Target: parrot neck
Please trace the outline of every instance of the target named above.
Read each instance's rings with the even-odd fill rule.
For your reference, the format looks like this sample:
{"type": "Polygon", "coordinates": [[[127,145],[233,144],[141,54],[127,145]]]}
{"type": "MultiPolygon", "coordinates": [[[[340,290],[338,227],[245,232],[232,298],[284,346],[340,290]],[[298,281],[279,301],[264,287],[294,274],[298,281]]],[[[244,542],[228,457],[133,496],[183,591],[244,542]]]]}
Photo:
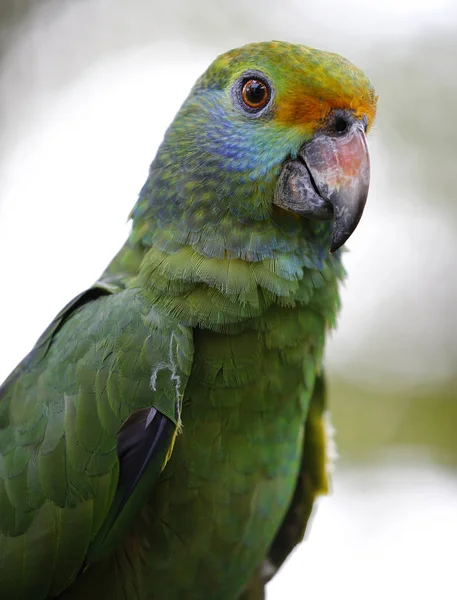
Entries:
{"type": "MultiPolygon", "coordinates": [[[[163,244],[162,230],[158,224],[155,231],[146,226],[140,241],[136,241],[134,236],[138,229],[134,226],[132,235],[108,268],[102,279],[103,283],[123,288],[132,287],[142,290],[146,298],[154,307],[175,318],[183,325],[227,333],[236,333],[247,327],[261,327],[261,320],[272,307],[288,308],[310,306],[323,315],[330,326],[335,322],[338,305],[338,283],[345,275],[338,252],[332,255],[328,251],[332,230],[328,223],[312,223],[304,219],[296,219],[288,214],[279,214],[263,223],[259,222],[250,238],[240,236],[235,223],[233,233],[239,244],[209,255],[202,252],[203,239],[198,237],[191,243],[180,243],[173,239],[163,244]],[[241,240],[249,240],[248,245],[242,246],[241,240]],[[160,237],[153,235],[158,231],[160,237]]],[[[205,239],[214,249],[218,240],[221,245],[221,236],[205,239]]]]}
{"type": "Polygon", "coordinates": [[[277,254],[275,258],[268,258],[254,262],[235,257],[215,258],[205,257],[190,244],[172,252],[166,252],[155,247],[149,248],[145,253],[137,275],[130,280],[129,286],[142,289],[146,298],[157,308],[174,317],[183,325],[233,333],[241,330],[248,326],[253,327],[271,306],[285,307],[314,306],[319,313],[326,311],[325,317],[329,326],[334,323],[338,306],[338,284],[344,273],[339,257],[329,254],[327,249],[325,259],[316,254],[306,256],[306,265],[299,255],[285,252],[277,254]],[[321,294],[328,295],[328,305],[315,299],[321,294]]]}
{"type": "MultiPolygon", "coordinates": [[[[279,155],[273,144],[257,142],[254,147],[262,148],[262,162],[252,151],[252,137],[221,145],[221,136],[226,135],[230,126],[227,121],[216,135],[208,131],[194,131],[191,139],[184,133],[190,130],[191,123],[184,123],[181,130],[178,121],[168,131],[155,159],[132,214],[133,226],[128,241],[104,274],[102,281],[123,287],[140,287],[157,307],[175,316],[181,323],[206,328],[224,330],[240,327],[240,323],[259,316],[271,305],[294,306],[310,302],[316,288],[328,284],[336,289],[336,282],[343,274],[339,253],[329,254],[333,223],[308,220],[276,208],[273,203],[276,184],[284,158],[279,155]]],[[[180,119],[185,118],[192,105],[181,110],[180,119]]]]}
{"type": "Polygon", "coordinates": [[[172,316],[185,325],[229,333],[235,333],[247,327],[261,327],[260,319],[270,307],[288,307],[313,306],[317,312],[322,313],[330,327],[335,321],[338,304],[338,283],[344,276],[340,253],[330,254],[328,250],[332,234],[332,224],[327,222],[312,222],[280,211],[269,218],[257,222],[248,229],[246,223],[232,219],[232,236],[226,238],[209,219],[210,228],[203,227],[204,237],[183,227],[177,233],[171,224],[150,218],[134,220],[131,236],[102,276],[102,283],[118,289],[132,287],[141,289],[148,301],[158,309],[172,316]],[[180,242],[182,234],[188,241],[180,242]]]}

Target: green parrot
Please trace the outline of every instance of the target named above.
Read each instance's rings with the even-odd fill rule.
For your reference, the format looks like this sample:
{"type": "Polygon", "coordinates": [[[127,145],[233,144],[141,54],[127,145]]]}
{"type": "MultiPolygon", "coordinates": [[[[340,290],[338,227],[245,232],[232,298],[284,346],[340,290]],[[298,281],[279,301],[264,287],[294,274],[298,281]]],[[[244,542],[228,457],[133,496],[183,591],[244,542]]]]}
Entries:
{"type": "Polygon", "coordinates": [[[253,43],[219,56],[198,80],[165,135],[131,215],[132,229],[127,241],[95,285],[75,298],[60,312],[29,353],[0,388],[0,599],[5,600],[90,600],[263,599],[265,586],[303,536],[316,496],[327,491],[326,408],[322,360],[326,331],[333,326],[339,305],[338,286],[344,275],[340,249],[357,226],[368,195],[370,166],[365,134],[375,118],[377,97],[368,78],[347,60],[334,54],[284,42],[253,43]]]}

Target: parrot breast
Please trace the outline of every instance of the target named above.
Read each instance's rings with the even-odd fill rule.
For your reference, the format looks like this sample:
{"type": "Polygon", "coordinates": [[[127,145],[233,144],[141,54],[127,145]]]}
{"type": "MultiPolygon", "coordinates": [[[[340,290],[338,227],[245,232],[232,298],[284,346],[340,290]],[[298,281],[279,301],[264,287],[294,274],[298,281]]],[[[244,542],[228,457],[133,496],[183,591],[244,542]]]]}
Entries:
{"type": "Polygon", "coordinates": [[[314,273],[314,284],[305,277],[296,283],[295,293],[287,300],[279,297],[256,316],[238,323],[238,331],[228,324],[220,331],[198,328],[194,330],[194,363],[183,401],[183,433],[177,438],[173,454],[159,481],[157,489],[147,508],[142,536],[147,558],[145,573],[150,598],[208,598],[208,589],[213,600],[236,599],[253,572],[262,562],[288,508],[295,486],[303,448],[304,425],[316,374],[320,367],[326,326],[337,307],[336,276],[327,265],[322,274],[314,273]],[[296,300],[307,296],[307,306],[296,300]],[[327,304],[321,301],[331,291],[327,304]]]}

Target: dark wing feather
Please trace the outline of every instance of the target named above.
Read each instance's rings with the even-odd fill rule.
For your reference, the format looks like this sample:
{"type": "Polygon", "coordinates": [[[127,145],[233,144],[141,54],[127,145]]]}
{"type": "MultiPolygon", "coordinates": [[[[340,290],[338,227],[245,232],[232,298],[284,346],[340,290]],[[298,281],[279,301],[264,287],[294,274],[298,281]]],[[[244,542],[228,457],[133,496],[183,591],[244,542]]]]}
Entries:
{"type": "Polygon", "coordinates": [[[129,417],[120,430],[117,442],[117,452],[119,460],[119,477],[113,501],[108,514],[88,553],[88,563],[98,560],[110,552],[121,541],[132,520],[132,516],[139,511],[144,503],[144,498],[140,488],[150,488],[157,476],[162,470],[173,444],[173,440],[176,433],[176,424],[153,407],[139,410],[129,417]]]}

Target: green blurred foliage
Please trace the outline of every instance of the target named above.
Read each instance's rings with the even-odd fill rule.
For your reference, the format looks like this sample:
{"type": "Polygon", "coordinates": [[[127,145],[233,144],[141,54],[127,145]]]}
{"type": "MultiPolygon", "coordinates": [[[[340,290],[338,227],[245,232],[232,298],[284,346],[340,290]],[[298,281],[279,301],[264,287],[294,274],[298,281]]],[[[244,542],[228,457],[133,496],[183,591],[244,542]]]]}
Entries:
{"type": "Polygon", "coordinates": [[[333,420],[336,430],[336,439],[339,453],[343,462],[355,463],[374,460],[393,447],[399,453],[402,449],[422,456],[426,455],[437,464],[457,468],[457,438],[456,434],[457,414],[457,379],[442,385],[383,392],[375,389],[361,388],[347,382],[330,378],[329,390],[330,402],[333,420]]]}

